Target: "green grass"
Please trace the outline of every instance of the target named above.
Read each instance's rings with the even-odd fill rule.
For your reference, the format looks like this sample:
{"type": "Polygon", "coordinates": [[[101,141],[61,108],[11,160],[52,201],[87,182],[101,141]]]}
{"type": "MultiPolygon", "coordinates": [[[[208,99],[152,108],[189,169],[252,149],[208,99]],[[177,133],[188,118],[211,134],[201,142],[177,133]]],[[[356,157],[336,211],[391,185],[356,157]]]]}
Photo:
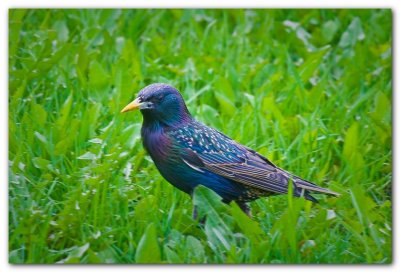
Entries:
{"type": "Polygon", "coordinates": [[[13,263],[363,263],[392,263],[392,134],[391,130],[392,62],[391,48],[392,12],[387,10],[31,10],[14,9],[9,12],[9,260],[13,263]],[[320,197],[320,205],[285,196],[261,199],[251,203],[255,220],[248,219],[236,205],[223,205],[212,191],[199,187],[194,200],[208,219],[203,227],[191,218],[192,200],[163,180],[140,143],[141,114],[137,113],[119,114],[120,110],[146,85],[155,82],[170,83],[181,91],[193,116],[261,153],[283,168],[342,194],[340,198],[320,197]]]}

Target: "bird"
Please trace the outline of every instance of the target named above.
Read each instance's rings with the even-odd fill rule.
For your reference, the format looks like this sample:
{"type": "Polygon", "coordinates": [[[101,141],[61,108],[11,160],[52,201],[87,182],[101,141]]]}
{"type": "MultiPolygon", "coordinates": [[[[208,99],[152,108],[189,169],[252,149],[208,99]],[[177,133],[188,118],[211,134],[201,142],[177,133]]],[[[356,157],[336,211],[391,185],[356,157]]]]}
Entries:
{"type": "MultiPolygon", "coordinates": [[[[265,157],[252,149],[237,142],[221,132],[198,121],[191,115],[180,92],[172,86],[164,83],[153,83],[140,90],[136,98],[120,111],[123,113],[139,109],[143,116],[141,135],[143,145],[163,178],[177,188],[193,197],[195,188],[200,185],[207,187],[219,195],[224,203],[236,202],[242,211],[251,217],[249,202],[268,196],[287,194],[291,185],[294,197],[301,197],[313,202],[319,202],[310,193],[318,193],[333,196],[340,196],[335,192],[319,186],[278,167],[265,157]]],[[[197,206],[193,207],[193,217],[197,219],[197,206]]]]}

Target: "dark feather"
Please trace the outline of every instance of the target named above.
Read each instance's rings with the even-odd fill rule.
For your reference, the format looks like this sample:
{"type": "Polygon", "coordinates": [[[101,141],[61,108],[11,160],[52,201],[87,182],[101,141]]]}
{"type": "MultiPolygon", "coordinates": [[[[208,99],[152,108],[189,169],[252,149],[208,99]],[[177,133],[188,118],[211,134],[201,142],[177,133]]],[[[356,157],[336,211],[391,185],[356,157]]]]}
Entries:
{"type": "Polygon", "coordinates": [[[288,192],[288,188],[289,180],[292,180],[294,187],[294,195],[299,196],[303,195],[307,200],[316,201],[307,191],[337,195],[337,194],[291,174],[277,167],[267,159],[256,152],[238,143],[216,130],[206,126],[198,122],[193,122],[188,125],[175,130],[169,131],[168,134],[175,142],[176,148],[183,150],[182,155],[182,159],[191,167],[200,171],[208,171],[244,185],[248,188],[252,188],[275,194],[284,194],[288,192]]]}

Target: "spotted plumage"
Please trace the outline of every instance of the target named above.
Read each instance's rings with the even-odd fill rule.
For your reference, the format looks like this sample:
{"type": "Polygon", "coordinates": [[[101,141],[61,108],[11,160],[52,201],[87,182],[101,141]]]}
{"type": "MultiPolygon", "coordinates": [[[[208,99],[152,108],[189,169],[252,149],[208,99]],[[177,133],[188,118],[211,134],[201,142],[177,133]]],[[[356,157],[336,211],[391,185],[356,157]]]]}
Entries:
{"type": "Polygon", "coordinates": [[[292,181],[293,195],[317,202],[309,193],[322,193],[330,195],[338,195],[338,194],[294,175],[276,166],[265,157],[233,140],[220,132],[197,121],[191,116],[180,93],[174,87],[164,84],[153,84],[146,87],[139,92],[138,98],[124,108],[122,112],[140,108],[144,118],[141,132],[144,147],[149,153],[162,176],[173,185],[186,193],[191,194],[196,186],[203,185],[213,190],[222,197],[224,202],[236,201],[245,212],[251,212],[245,203],[262,197],[287,193],[290,179],[292,181]]]}

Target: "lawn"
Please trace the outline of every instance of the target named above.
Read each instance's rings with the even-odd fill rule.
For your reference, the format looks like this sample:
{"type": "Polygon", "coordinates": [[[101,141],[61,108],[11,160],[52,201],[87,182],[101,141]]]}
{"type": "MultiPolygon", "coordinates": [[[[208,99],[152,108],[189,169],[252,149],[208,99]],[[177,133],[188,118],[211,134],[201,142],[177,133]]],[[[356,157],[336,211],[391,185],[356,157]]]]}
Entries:
{"type": "Polygon", "coordinates": [[[267,263],[392,263],[392,12],[387,10],[52,10],[11,9],[9,17],[9,263],[267,263]],[[203,187],[196,190],[195,201],[207,219],[204,226],[191,218],[192,200],[163,179],[144,150],[140,141],[141,113],[120,114],[120,110],[145,86],[156,82],[169,83],[181,91],[192,114],[199,120],[259,152],[281,167],[341,194],[338,199],[318,195],[319,205],[286,195],[260,199],[251,203],[253,219],[248,218],[235,204],[223,205],[216,194],[203,187]]]}

